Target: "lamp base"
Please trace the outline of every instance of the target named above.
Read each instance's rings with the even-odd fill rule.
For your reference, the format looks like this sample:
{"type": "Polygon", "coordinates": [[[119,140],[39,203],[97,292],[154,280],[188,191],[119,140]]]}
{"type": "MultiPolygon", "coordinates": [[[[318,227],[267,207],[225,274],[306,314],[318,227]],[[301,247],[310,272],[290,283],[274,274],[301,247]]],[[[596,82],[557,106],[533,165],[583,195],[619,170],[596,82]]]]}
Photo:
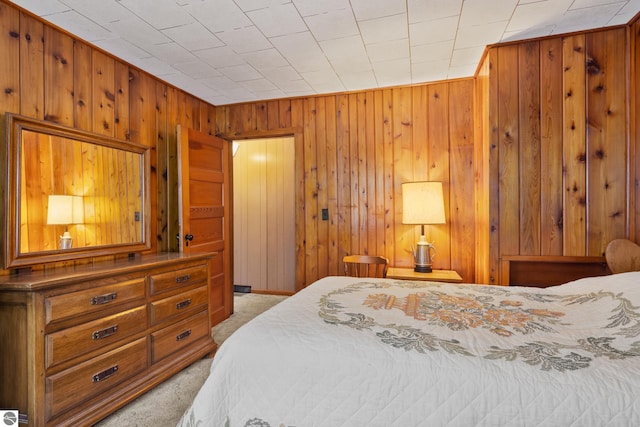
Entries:
{"type": "Polygon", "coordinates": [[[432,267],[430,266],[420,266],[416,265],[414,269],[415,272],[427,273],[431,273],[432,271],[432,267]]]}

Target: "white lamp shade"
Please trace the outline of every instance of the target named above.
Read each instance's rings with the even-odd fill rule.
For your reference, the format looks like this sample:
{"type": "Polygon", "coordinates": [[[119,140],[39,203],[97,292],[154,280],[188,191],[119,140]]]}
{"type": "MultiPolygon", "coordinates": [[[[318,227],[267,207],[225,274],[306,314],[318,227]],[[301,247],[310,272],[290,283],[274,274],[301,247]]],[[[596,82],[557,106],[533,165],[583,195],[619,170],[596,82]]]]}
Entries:
{"type": "Polygon", "coordinates": [[[81,196],[61,195],[49,195],[48,200],[47,225],[59,225],[78,224],[84,222],[84,214],[83,201],[81,196]]]}
{"type": "Polygon", "coordinates": [[[415,225],[436,224],[446,224],[442,184],[441,182],[433,182],[423,181],[421,182],[410,182],[402,184],[403,210],[403,215],[402,222],[405,224],[415,225]]]}

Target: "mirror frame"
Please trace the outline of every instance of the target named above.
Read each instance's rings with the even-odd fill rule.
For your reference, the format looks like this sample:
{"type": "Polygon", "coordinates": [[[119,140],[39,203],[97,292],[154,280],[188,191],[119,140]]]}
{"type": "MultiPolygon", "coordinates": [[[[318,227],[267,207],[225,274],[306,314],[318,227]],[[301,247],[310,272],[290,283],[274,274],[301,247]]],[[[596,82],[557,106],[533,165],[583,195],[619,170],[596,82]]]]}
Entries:
{"type": "Polygon", "coordinates": [[[3,208],[0,214],[0,221],[5,231],[5,238],[2,244],[5,269],[24,267],[45,263],[73,260],[83,258],[139,252],[150,249],[150,147],[72,128],[45,121],[6,112],[6,140],[3,148],[0,152],[0,165],[4,166],[5,171],[0,188],[0,196],[3,200],[3,208]],[[21,190],[20,183],[22,156],[22,130],[55,136],[139,154],[142,162],[141,173],[141,205],[143,212],[141,218],[143,222],[141,226],[142,238],[139,242],[42,251],[26,253],[20,253],[20,198],[21,190]]]}

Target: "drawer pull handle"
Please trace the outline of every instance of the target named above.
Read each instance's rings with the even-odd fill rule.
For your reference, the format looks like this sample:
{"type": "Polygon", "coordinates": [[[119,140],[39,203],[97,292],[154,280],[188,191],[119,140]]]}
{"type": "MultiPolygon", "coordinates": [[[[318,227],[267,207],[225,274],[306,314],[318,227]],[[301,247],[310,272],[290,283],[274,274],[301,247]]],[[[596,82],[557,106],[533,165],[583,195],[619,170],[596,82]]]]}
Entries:
{"type": "Polygon", "coordinates": [[[179,310],[187,307],[191,304],[191,300],[189,297],[189,299],[176,303],[176,309],[179,310]]]}
{"type": "Polygon", "coordinates": [[[176,336],[176,341],[181,341],[187,338],[191,335],[191,329],[189,329],[176,336]]]}
{"type": "Polygon", "coordinates": [[[118,369],[118,365],[117,364],[95,375],[92,378],[93,383],[102,381],[110,377],[116,373],[117,373],[118,369]]]}
{"type": "Polygon", "coordinates": [[[108,337],[113,335],[117,332],[118,328],[118,325],[113,325],[113,326],[97,331],[93,332],[92,334],[92,338],[93,340],[97,340],[108,337]]]}
{"type": "Polygon", "coordinates": [[[117,294],[118,293],[114,292],[113,293],[97,296],[92,297],[91,300],[91,304],[94,305],[98,305],[105,304],[111,302],[117,298],[117,294]]]}
{"type": "Polygon", "coordinates": [[[186,275],[176,277],[175,282],[178,283],[182,283],[186,282],[190,280],[190,274],[186,274],[186,275]]]}

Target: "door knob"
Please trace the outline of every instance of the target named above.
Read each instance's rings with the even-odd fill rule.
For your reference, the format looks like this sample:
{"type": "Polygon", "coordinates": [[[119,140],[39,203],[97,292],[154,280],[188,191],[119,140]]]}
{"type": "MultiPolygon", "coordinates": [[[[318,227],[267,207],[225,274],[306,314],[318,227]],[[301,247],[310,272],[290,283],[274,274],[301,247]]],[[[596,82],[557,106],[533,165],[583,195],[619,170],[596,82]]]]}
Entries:
{"type": "Polygon", "coordinates": [[[194,237],[192,234],[185,234],[184,239],[185,237],[185,242],[186,246],[188,246],[190,241],[192,241],[194,237]]]}

